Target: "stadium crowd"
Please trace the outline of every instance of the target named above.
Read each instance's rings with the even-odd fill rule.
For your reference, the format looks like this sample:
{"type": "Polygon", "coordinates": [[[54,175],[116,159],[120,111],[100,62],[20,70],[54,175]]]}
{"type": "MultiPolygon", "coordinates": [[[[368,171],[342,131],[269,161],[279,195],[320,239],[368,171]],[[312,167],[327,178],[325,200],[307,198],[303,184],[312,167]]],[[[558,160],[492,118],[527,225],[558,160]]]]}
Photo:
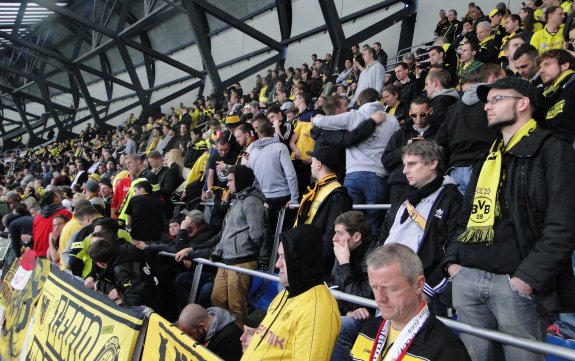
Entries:
{"type": "Polygon", "coordinates": [[[566,0],[527,1],[514,13],[502,3],[486,14],[472,2],[460,22],[457,10],[441,11],[433,42],[392,62],[379,43],[351,46],[351,53],[339,71],[328,53],[323,60],[313,53],[310,65],[272,69],[256,79],[256,87],[247,93],[238,82],[220,94],[198,97],[190,108],[181,104],[156,117],[140,120],[132,113],[118,128],[106,131],[89,124],[77,138],[54,142],[2,160],[0,215],[15,258],[28,249],[84,280],[84,285],[124,306],[148,305],[193,337],[227,360],[240,359],[242,346],[247,360],[278,359],[280,353],[288,359],[373,360],[402,357],[407,351],[428,359],[517,360],[542,360],[544,356],[465,334],[449,338],[434,317],[456,314],[461,322],[543,342],[547,333],[575,339],[575,258],[575,193],[569,190],[575,174],[575,5],[566,0]],[[197,299],[190,300],[194,258],[205,258],[250,270],[276,268],[285,287],[264,313],[248,308],[251,276],[219,268],[204,267],[197,299]],[[325,285],[347,293],[376,300],[379,313],[348,302],[336,302],[325,285]],[[276,263],[270,264],[280,210],[286,209],[276,263]],[[353,205],[391,204],[391,208],[353,211],[353,205]],[[158,255],[163,251],[175,254],[172,258],[158,255]]]}

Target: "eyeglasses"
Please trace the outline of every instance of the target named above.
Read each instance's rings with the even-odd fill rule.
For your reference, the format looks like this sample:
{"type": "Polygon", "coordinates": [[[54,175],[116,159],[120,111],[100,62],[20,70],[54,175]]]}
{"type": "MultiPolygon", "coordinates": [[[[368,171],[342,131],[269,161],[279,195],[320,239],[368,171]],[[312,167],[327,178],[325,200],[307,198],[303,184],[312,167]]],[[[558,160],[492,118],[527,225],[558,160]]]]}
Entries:
{"type": "Polygon", "coordinates": [[[409,114],[410,118],[415,119],[419,118],[424,119],[428,116],[428,113],[416,113],[412,114],[409,114]]]}
{"type": "Polygon", "coordinates": [[[493,105],[498,103],[504,100],[509,99],[521,99],[525,97],[513,96],[507,96],[501,95],[497,95],[492,98],[487,100],[486,103],[493,105]]]}

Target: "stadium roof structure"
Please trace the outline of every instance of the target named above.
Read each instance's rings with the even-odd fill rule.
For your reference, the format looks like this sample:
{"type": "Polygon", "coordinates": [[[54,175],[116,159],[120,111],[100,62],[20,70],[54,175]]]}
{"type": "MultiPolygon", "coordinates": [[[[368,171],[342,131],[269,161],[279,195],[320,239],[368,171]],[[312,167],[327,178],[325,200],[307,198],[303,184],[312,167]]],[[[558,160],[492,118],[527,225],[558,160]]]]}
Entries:
{"type": "Polygon", "coordinates": [[[65,0],[59,1],[41,0],[0,2],[0,136],[4,141],[16,138],[28,133],[30,146],[45,142],[48,131],[57,127],[59,140],[69,136],[73,127],[88,121],[108,128],[108,121],[122,115],[140,105],[143,117],[158,107],[194,90],[202,94],[207,83],[218,91],[276,64],[283,65],[289,44],[326,31],[332,43],[335,64],[351,44],[362,42],[398,22],[403,21],[399,48],[410,46],[413,35],[417,0],[385,0],[343,17],[339,17],[334,0],[318,0],[323,16],[316,28],[292,36],[292,0],[65,0]],[[217,64],[212,55],[211,42],[213,37],[232,27],[263,44],[260,49],[217,64]],[[405,4],[398,11],[349,37],[344,36],[342,24],[399,3],[405,4]],[[272,38],[245,21],[273,9],[277,15],[281,39],[272,38]],[[173,54],[192,45],[196,46],[201,57],[201,66],[193,67],[173,54]],[[227,78],[222,76],[222,69],[267,53],[267,58],[227,78]],[[186,74],[175,80],[162,82],[162,76],[157,71],[158,62],[162,62],[186,74]],[[167,95],[153,97],[154,92],[184,82],[186,85],[167,95]],[[134,100],[118,109],[109,105],[127,99],[134,100]],[[91,86],[98,83],[103,85],[97,97],[91,86]],[[31,111],[32,105],[43,111],[31,111]],[[146,77],[140,76],[143,67],[146,77]]]}

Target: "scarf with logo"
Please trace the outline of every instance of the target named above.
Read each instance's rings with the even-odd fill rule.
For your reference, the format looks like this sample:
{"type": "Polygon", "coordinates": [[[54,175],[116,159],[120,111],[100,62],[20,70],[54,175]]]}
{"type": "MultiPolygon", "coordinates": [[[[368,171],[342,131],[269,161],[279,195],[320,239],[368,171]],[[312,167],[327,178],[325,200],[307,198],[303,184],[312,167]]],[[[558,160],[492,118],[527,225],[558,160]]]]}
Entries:
{"type": "Polygon", "coordinates": [[[480,172],[474,196],[471,214],[467,224],[467,228],[459,237],[459,241],[463,243],[484,243],[489,246],[493,243],[494,235],[494,227],[495,217],[500,216],[500,206],[498,198],[500,182],[502,178],[502,163],[503,153],[510,151],[516,145],[520,142],[522,138],[530,135],[537,126],[535,120],[531,119],[524,125],[512,136],[507,145],[503,145],[503,140],[499,139],[494,142],[480,172]]]}
{"type": "MultiPolygon", "coordinates": [[[[430,311],[424,300],[418,313],[401,331],[387,352],[384,358],[384,361],[392,360],[396,361],[400,361],[407,351],[419,331],[430,316],[430,311]]],[[[391,325],[391,321],[387,320],[384,320],[375,339],[376,339],[369,358],[370,361],[377,361],[381,355],[381,352],[384,350],[391,325]]]]}

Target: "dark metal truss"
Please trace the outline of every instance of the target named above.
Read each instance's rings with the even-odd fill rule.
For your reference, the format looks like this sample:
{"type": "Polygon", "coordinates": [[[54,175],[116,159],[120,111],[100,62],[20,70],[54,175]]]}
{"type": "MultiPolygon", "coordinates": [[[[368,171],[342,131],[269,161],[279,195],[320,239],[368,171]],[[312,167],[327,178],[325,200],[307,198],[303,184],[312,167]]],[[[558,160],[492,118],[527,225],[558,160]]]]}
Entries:
{"type": "Polygon", "coordinates": [[[0,38],[8,42],[0,52],[0,135],[6,141],[28,133],[31,146],[45,141],[42,135],[57,127],[60,139],[70,135],[72,127],[87,121],[93,121],[101,127],[107,128],[108,121],[141,105],[143,118],[154,109],[195,89],[202,92],[208,78],[216,94],[235,83],[275,64],[283,65],[289,45],[319,33],[327,31],[333,46],[333,64],[338,64],[353,43],[360,43],[400,21],[407,20],[401,27],[400,47],[411,42],[417,5],[417,0],[385,0],[340,19],[333,0],[318,0],[325,23],[304,33],[292,37],[292,0],[276,0],[271,4],[243,18],[239,18],[220,9],[207,0],[140,0],[134,6],[135,0],[73,0],[65,7],[57,5],[51,0],[33,0],[36,4],[53,12],[52,16],[37,25],[31,33],[21,36],[19,31],[28,1],[22,1],[12,31],[0,31],[0,38]],[[203,69],[196,69],[152,48],[147,32],[164,20],[186,12],[197,39],[179,47],[196,45],[203,60],[203,69]],[[263,44],[261,49],[217,65],[211,53],[211,36],[230,28],[234,28],[263,44]],[[349,37],[344,37],[343,24],[398,3],[405,5],[401,10],[349,37]],[[281,38],[279,42],[244,21],[273,8],[276,10],[281,38]],[[268,55],[266,59],[227,79],[221,79],[220,69],[264,54],[268,55]],[[177,80],[158,84],[155,63],[160,61],[188,74],[177,80]],[[113,49],[118,51],[129,81],[121,79],[113,72],[107,52],[113,49]],[[98,99],[91,94],[85,78],[88,74],[105,83],[106,99],[98,99]],[[189,84],[161,99],[151,102],[153,92],[183,82],[189,84]],[[54,25],[60,25],[74,35],[56,41],[53,32],[54,25]],[[110,113],[110,103],[134,97],[134,102],[110,113]],[[29,102],[43,105],[45,110],[42,116],[31,113],[26,109],[29,102]],[[207,19],[208,14],[226,24],[222,27],[210,30],[207,19]],[[66,56],[57,47],[64,41],[74,44],[71,55],[66,56]],[[144,85],[136,72],[136,66],[145,66],[148,82],[144,85]],[[129,49],[142,53],[143,64],[134,64],[129,49]],[[129,89],[130,94],[114,97],[114,90],[117,86],[129,89]],[[136,17],[130,10],[135,6],[143,6],[144,16],[136,17]],[[5,110],[13,111],[20,116],[19,120],[5,118],[5,110]],[[53,119],[54,125],[46,126],[46,116],[53,119]],[[89,116],[79,117],[79,111],[89,111],[89,116]],[[4,124],[14,129],[6,132],[4,124]],[[80,108],[81,98],[86,106],[80,108]],[[66,104],[60,99],[70,99],[66,104]],[[111,26],[112,17],[117,21],[111,26]]]}

